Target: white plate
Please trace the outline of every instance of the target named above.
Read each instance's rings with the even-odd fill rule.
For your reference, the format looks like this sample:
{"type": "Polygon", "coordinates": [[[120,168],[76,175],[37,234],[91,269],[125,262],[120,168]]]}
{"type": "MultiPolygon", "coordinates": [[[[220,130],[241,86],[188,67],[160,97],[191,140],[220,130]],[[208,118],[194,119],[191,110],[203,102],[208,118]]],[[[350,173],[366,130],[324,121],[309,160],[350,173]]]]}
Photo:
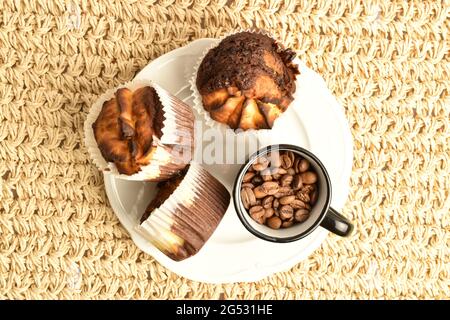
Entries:
{"type": "MultiPolygon", "coordinates": [[[[135,232],[134,229],[150,199],[154,188],[153,184],[116,179],[111,175],[106,173],[104,177],[107,195],[114,211],[139,248],[152,256],[165,267],[180,275],[193,280],[211,283],[246,282],[259,280],[276,272],[285,271],[304,259],[322,244],[328,232],[320,227],[306,238],[292,243],[280,244],[263,241],[255,237],[246,230],[239,220],[233,206],[232,201],[222,221],[210,239],[196,255],[181,262],[174,262],[135,232]]],[[[300,76],[298,77],[296,99],[283,116],[278,119],[276,127],[272,131],[270,140],[264,143],[288,143],[298,145],[310,150],[320,158],[326,167],[332,180],[332,206],[338,210],[344,205],[349,189],[348,185],[352,166],[352,139],[343,109],[334,98],[321,77],[297,60],[300,65],[300,76]]],[[[172,51],[153,61],[138,74],[136,78],[150,78],[188,103],[192,103],[187,76],[192,73],[193,64],[205,48],[211,45],[213,39],[200,39],[192,42],[186,46],[172,51]]],[[[207,165],[206,168],[214,175],[231,191],[235,175],[240,165],[207,165]]]]}

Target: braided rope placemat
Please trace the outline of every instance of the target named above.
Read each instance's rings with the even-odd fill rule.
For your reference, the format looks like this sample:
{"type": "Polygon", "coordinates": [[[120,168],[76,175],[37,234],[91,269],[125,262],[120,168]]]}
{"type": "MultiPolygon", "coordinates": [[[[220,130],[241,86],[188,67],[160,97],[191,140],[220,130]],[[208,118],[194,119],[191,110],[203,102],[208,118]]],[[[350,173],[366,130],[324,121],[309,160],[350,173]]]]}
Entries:
{"type": "Polygon", "coordinates": [[[0,297],[5,299],[74,298],[265,298],[269,299],[310,298],[449,298],[450,124],[449,1],[417,1],[392,3],[388,1],[212,1],[82,1],[0,1],[0,297]],[[101,175],[90,162],[82,140],[83,122],[91,104],[102,92],[129,80],[153,59],[194,39],[219,36],[233,29],[249,27],[266,28],[296,49],[307,65],[320,73],[345,109],[354,139],[354,163],[351,181],[351,192],[343,213],[356,222],[356,232],[349,240],[330,235],[320,249],[292,269],[255,283],[212,285],[193,282],[179,277],[136,248],[108,205],[101,175]]]}

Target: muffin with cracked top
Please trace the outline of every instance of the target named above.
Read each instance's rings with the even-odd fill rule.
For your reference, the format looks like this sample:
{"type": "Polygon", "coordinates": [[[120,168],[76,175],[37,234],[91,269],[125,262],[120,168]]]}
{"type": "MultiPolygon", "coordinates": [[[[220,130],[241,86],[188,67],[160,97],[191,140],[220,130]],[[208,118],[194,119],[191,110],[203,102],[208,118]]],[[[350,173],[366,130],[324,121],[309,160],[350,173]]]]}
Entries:
{"type": "Polygon", "coordinates": [[[122,179],[145,181],[163,181],[173,176],[186,167],[192,157],[194,145],[194,116],[190,107],[156,84],[146,81],[141,82],[132,82],[110,91],[101,96],[91,109],[85,123],[85,142],[93,161],[101,171],[107,171],[122,179]]]}
{"type": "Polygon", "coordinates": [[[288,107],[293,100],[293,95],[296,89],[296,76],[299,72],[297,65],[293,64],[295,54],[292,50],[282,48],[280,44],[267,35],[255,32],[241,32],[229,36],[223,39],[218,46],[210,50],[203,59],[198,69],[196,80],[196,86],[201,98],[204,110],[208,113],[213,120],[224,124],[233,129],[269,129],[273,127],[275,121],[288,107]]]}

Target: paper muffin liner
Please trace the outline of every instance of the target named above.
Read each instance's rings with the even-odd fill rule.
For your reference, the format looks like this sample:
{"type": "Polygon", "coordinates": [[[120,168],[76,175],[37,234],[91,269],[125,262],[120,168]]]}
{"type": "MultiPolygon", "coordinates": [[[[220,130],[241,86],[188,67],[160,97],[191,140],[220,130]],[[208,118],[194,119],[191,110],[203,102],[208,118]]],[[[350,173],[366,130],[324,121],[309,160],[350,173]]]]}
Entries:
{"type": "Polygon", "coordinates": [[[270,136],[270,131],[276,126],[277,122],[276,120],[272,129],[262,129],[238,130],[236,131],[225,124],[212,119],[208,111],[204,109],[201,95],[198,90],[196,85],[196,81],[198,70],[203,60],[209,51],[219,45],[221,41],[228,37],[238,33],[245,32],[256,33],[265,35],[273,39],[277,43],[282,45],[282,42],[277,39],[273,34],[265,30],[259,29],[239,29],[239,30],[230,32],[219,38],[214,40],[214,41],[209,47],[204,50],[194,65],[193,71],[189,81],[194,103],[193,107],[203,120],[206,125],[211,128],[215,128],[222,131],[231,131],[236,135],[244,138],[246,142],[250,139],[256,139],[259,141],[263,141],[268,136],[270,136]]]}
{"type": "Polygon", "coordinates": [[[134,80],[107,91],[101,95],[92,106],[86,119],[84,125],[84,132],[85,144],[88,150],[90,157],[99,170],[103,171],[107,171],[121,179],[143,181],[160,181],[168,179],[180,170],[186,167],[189,163],[193,156],[194,148],[194,117],[192,108],[168,92],[160,86],[150,80],[134,80]],[[97,144],[92,126],[102,109],[104,103],[109,100],[115,97],[116,91],[121,88],[127,88],[133,92],[138,89],[147,86],[154,87],[163,107],[164,115],[162,135],[159,140],[155,135],[153,138],[152,146],[156,147],[153,151],[152,159],[148,165],[141,166],[140,171],[132,175],[127,175],[119,173],[114,163],[105,161],[97,144]]]}
{"type": "Polygon", "coordinates": [[[175,190],[163,203],[159,208],[154,209],[148,218],[135,228],[138,233],[173,260],[181,261],[197,253],[203,246],[218,226],[229,205],[231,195],[223,185],[198,163],[192,162],[189,167],[183,179],[175,190]]]}

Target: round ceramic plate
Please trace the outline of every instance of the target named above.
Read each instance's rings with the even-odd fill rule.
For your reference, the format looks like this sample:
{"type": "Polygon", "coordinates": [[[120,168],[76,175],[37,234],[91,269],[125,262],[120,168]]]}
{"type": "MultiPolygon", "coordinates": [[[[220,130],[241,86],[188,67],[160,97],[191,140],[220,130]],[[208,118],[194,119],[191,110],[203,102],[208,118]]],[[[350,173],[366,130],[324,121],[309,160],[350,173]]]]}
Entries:
{"type": "MultiPolygon", "coordinates": [[[[238,218],[231,201],[228,209],[221,223],[206,244],[196,255],[181,262],[173,261],[136,233],[134,229],[155,191],[155,184],[116,179],[106,172],[104,178],[108,198],[113,209],[122,224],[130,234],[133,240],[140,249],[152,256],[161,264],[177,274],[193,280],[210,283],[246,282],[259,280],[276,272],[285,271],[304,259],[322,244],[329,233],[320,227],[306,238],[295,242],[282,244],[263,241],[255,237],[246,230],[238,218]]],[[[289,108],[277,121],[269,136],[260,146],[278,143],[287,143],[301,146],[315,153],[325,165],[332,181],[332,206],[337,209],[342,208],[348,195],[349,181],[352,165],[352,139],[344,111],[327,88],[322,78],[298,60],[300,72],[297,82],[296,98],[289,108]]],[[[172,51],[153,61],[135,77],[139,79],[148,78],[154,81],[192,106],[192,99],[189,82],[193,67],[199,56],[216,39],[199,39],[186,46],[172,51]]],[[[231,193],[234,180],[240,165],[231,165],[205,164],[206,168],[224,184],[231,193]]],[[[201,141],[201,134],[199,142],[207,145],[210,141],[201,141]]],[[[201,118],[196,114],[197,120],[201,118]]]]}

